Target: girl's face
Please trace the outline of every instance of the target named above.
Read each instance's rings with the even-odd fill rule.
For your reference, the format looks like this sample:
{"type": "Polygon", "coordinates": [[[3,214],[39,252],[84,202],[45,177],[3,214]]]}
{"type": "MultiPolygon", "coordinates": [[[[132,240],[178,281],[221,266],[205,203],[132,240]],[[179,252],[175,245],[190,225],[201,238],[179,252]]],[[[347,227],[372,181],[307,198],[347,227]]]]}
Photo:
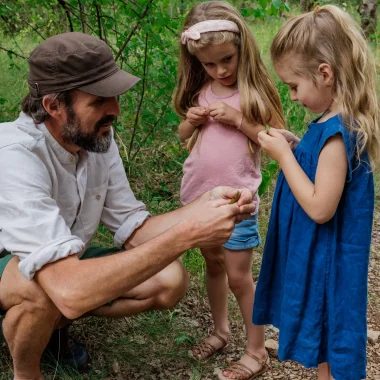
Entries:
{"type": "Polygon", "coordinates": [[[290,97],[293,102],[297,101],[314,113],[318,114],[330,109],[333,101],[333,78],[331,70],[327,64],[323,64],[318,68],[316,84],[314,83],[312,79],[295,73],[292,67],[288,60],[282,60],[277,64],[275,65],[275,69],[280,79],[289,86],[290,92],[290,97]],[[328,66],[328,72],[325,71],[326,67],[322,65],[328,66]]]}
{"type": "Polygon", "coordinates": [[[231,42],[220,44],[212,44],[201,49],[196,52],[195,55],[198,59],[210,77],[224,86],[229,87],[235,85],[237,79],[237,75],[239,56],[238,48],[231,42]]]}

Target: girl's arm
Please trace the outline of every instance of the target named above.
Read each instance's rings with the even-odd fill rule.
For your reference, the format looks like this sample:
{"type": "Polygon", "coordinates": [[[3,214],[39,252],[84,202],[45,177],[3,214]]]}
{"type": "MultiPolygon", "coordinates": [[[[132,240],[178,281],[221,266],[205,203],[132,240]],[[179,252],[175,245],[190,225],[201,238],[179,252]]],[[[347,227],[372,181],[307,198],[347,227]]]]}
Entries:
{"type": "Polygon", "coordinates": [[[185,119],[179,124],[178,131],[178,135],[181,142],[185,142],[187,139],[191,137],[197,127],[192,124],[186,119],[185,119]]]}
{"type": "Polygon", "coordinates": [[[207,121],[208,117],[208,110],[204,107],[193,107],[188,110],[186,115],[186,119],[181,122],[178,128],[178,134],[181,141],[183,142],[190,138],[194,132],[196,128],[203,124],[207,121]]]}
{"type": "MultiPolygon", "coordinates": [[[[239,120],[241,120],[241,124],[239,129],[250,139],[257,144],[260,145],[258,138],[258,133],[267,129],[264,125],[257,123],[253,123],[243,117],[242,112],[238,111],[240,115],[239,116],[239,120]]],[[[276,120],[271,120],[268,125],[272,128],[278,129],[282,129],[285,127],[276,120]]]]}
{"type": "Polygon", "coordinates": [[[285,138],[279,133],[274,130],[270,130],[268,134],[263,132],[259,134],[259,140],[263,150],[279,163],[291,190],[296,199],[306,213],[317,223],[321,224],[325,223],[331,219],[335,213],[341,197],[344,187],[347,173],[348,165],[344,143],[341,135],[336,135],[327,140],[320,154],[314,183],[309,179],[296,160],[285,138]]]}
{"type": "MultiPolygon", "coordinates": [[[[259,144],[258,137],[258,132],[265,131],[266,127],[259,123],[253,123],[246,119],[241,112],[223,102],[216,102],[209,105],[209,115],[215,119],[225,123],[233,125],[242,132],[250,139],[257,144],[259,144]]],[[[275,128],[281,129],[284,127],[278,121],[273,119],[269,123],[270,127],[275,128]]]]}

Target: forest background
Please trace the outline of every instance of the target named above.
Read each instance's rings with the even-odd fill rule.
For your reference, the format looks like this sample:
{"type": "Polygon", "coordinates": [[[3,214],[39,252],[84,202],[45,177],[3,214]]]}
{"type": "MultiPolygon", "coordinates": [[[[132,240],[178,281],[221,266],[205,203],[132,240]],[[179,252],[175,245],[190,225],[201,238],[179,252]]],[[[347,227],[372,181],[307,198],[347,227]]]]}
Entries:
{"type": "MultiPolygon", "coordinates": [[[[70,31],[80,31],[100,37],[110,46],[119,66],[142,79],[131,91],[120,97],[121,114],[114,126],[115,137],[132,188],[138,198],[145,202],[152,214],[167,212],[180,206],[179,192],[183,163],[189,153],[182,148],[177,136],[178,118],[170,105],[175,84],[178,60],[178,43],[184,18],[190,8],[198,2],[191,0],[0,0],[0,123],[17,119],[21,99],[28,93],[26,78],[28,69],[27,58],[34,47],[45,39],[55,34],[70,31]]],[[[193,380],[214,378],[214,373],[226,363],[239,358],[245,346],[242,321],[235,300],[230,296],[230,315],[232,339],[229,349],[206,363],[201,363],[189,357],[188,352],[192,344],[211,331],[212,325],[206,293],[204,261],[198,250],[190,250],[181,257],[191,277],[191,288],[184,300],[173,310],[162,312],[147,312],[132,318],[113,320],[89,318],[75,322],[71,329],[75,338],[84,343],[92,358],[90,368],[82,374],[56,363],[44,362],[43,368],[46,379],[188,379],[193,380]]],[[[291,16],[331,2],[306,0],[285,2],[280,0],[236,1],[228,1],[239,9],[250,25],[260,47],[260,52],[276,83],[283,105],[288,129],[301,137],[314,116],[297,104],[290,101],[287,87],[278,80],[271,65],[268,52],[271,40],[282,24],[291,16]]],[[[374,331],[380,331],[380,209],[377,201],[370,271],[369,304],[369,328],[374,331]]],[[[346,10],[363,26],[379,67],[380,46],[379,42],[380,34],[377,27],[376,0],[347,0],[334,3],[346,10]]],[[[274,186],[278,171],[278,165],[263,154],[263,182],[260,188],[261,202],[259,218],[261,237],[265,238],[274,186]]],[[[315,371],[305,369],[294,363],[281,363],[276,360],[274,351],[271,372],[262,379],[315,379],[315,371]]],[[[380,380],[380,343],[375,341],[368,348],[368,379],[380,380]]],[[[8,379],[12,372],[11,360],[5,343],[0,343],[0,379],[8,379]]],[[[94,244],[112,247],[112,237],[101,225],[94,244]]],[[[252,269],[254,278],[258,277],[262,250],[261,246],[252,269]]],[[[268,327],[266,339],[278,340],[278,330],[268,327]]],[[[380,194],[377,178],[376,191],[378,201],[380,194]]]]}

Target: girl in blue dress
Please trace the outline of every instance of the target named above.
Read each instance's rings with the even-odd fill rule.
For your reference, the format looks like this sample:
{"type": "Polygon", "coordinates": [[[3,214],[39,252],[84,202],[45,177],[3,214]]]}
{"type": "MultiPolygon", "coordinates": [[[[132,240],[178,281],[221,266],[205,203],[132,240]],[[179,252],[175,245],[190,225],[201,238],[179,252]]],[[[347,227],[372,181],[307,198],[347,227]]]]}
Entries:
{"type": "Polygon", "coordinates": [[[315,11],[292,18],[284,25],[275,37],[271,47],[272,61],[279,78],[289,86],[291,99],[299,102],[314,113],[323,114],[311,123],[305,135],[293,151],[282,133],[273,129],[259,133],[259,141],[265,152],[279,163],[281,170],[275,191],[262,265],[254,302],[253,323],[257,325],[272,324],[279,328],[279,359],[294,360],[308,367],[318,367],[318,379],[359,380],[366,377],[366,327],[367,281],[374,203],[374,188],[373,171],[379,163],[380,147],[379,113],[375,82],[375,63],[360,29],[348,15],[337,7],[329,5],[315,8],[315,11]]]}

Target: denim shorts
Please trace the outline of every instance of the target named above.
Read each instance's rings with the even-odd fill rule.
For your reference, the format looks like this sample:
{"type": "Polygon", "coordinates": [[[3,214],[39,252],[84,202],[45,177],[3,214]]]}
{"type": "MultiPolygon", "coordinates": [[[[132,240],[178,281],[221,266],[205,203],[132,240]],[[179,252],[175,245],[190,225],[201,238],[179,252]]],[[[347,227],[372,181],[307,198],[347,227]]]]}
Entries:
{"type": "Polygon", "coordinates": [[[261,240],[258,228],[258,216],[259,215],[255,214],[248,219],[243,221],[236,225],[229,239],[223,246],[224,247],[231,250],[239,250],[253,248],[258,246],[261,244],[261,240]]]}

